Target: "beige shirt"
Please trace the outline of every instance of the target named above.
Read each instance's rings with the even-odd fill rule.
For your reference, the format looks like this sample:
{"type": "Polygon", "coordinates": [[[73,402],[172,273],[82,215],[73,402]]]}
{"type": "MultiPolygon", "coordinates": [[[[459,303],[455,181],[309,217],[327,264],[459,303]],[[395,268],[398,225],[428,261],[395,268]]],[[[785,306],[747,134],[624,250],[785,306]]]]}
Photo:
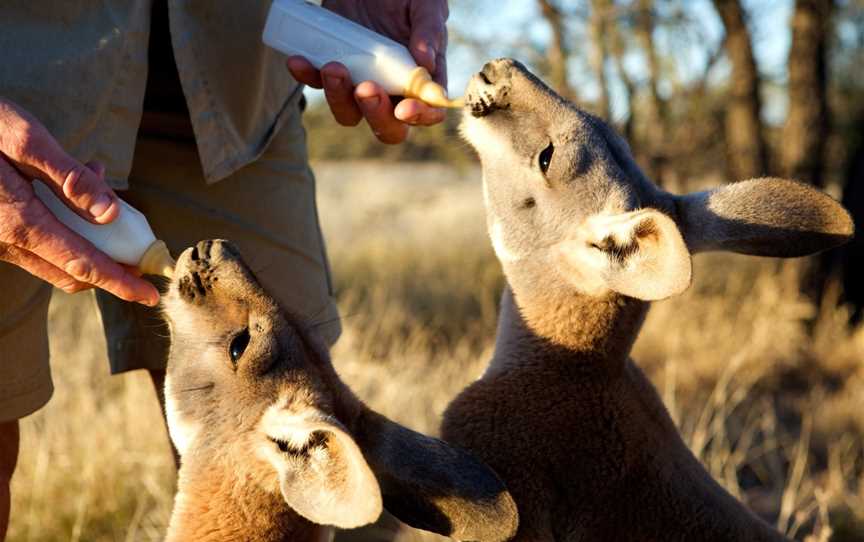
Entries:
{"type": "MultiPolygon", "coordinates": [[[[1,0],[0,5],[0,96],[12,100],[36,116],[71,154],[80,161],[101,160],[107,167],[109,182],[116,188],[126,187],[142,112],[148,66],[148,44],[153,0],[1,0]]],[[[219,181],[260,156],[300,98],[301,88],[285,69],[284,57],[262,44],[261,36],[270,2],[266,0],[167,0],[172,46],[204,173],[208,183],[219,181]]]]}

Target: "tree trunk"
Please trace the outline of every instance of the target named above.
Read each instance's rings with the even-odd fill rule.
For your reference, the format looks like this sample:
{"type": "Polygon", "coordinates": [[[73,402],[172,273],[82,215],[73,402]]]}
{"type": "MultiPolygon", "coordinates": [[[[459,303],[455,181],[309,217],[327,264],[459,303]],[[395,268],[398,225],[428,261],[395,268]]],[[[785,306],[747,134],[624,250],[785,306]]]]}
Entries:
{"type": "Polygon", "coordinates": [[[750,34],[746,25],[743,9],[739,0],[712,0],[725,28],[725,47],[732,66],[732,71],[729,92],[729,100],[725,117],[725,138],[728,173],[732,180],[739,180],[764,176],[767,172],[767,149],[761,117],[760,80],[753,52],[750,34]]]}
{"type": "Polygon", "coordinates": [[[625,90],[625,98],[627,105],[627,115],[622,128],[624,136],[632,148],[636,148],[636,143],[634,140],[634,129],[636,114],[635,105],[636,91],[636,86],[629,73],[625,69],[623,60],[626,49],[626,44],[622,33],[619,27],[620,22],[616,16],[608,20],[609,35],[611,43],[611,51],[615,64],[616,70],[625,90]]]}
{"type": "Polygon", "coordinates": [[[549,25],[552,32],[552,40],[547,50],[547,59],[549,63],[550,75],[550,81],[554,89],[565,98],[572,99],[576,97],[569,82],[567,65],[568,53],[565,37],[566,33],[564,15],[558,6],[551,0],[538,0],[543,17],[549,25]]]}
{"type": "Polygon", "coordinates": [[[592,48],[590,56],[590,61],[599,89],[599,95],[597,108],[599,116],[607,121],[611,120],[610,103],[608,85],[606,74],[606,62],[608,57],[607,30],[611,13],[610,0],[592,0],[591,5],[590,32],[592,43],[592,48]]]}
{"type": "MultiPolygon", "coordinates": [[[[813,273],[811,289],[815,298],[820,301],[828,286],[838,282],[841,288],[840,304],[849,304],[851,311],[851,325],[858,325],[864,318],[864,283],[861,279],[864,275],[864,237],[859,233],[848,244],[822,254],[818,270],[813,273]]],[[[859,108],[849,132],[847,147],[847,160],[844,175],[844,182],[841,203],[851,213],[857,232],[861,232],[864,227],[864,108],[859,108]]]]}
{"type": "Polygon", "coordinates": [[[822,186],[827,136],[830,129],[827,96],[827,52],[831,26],[831,16],[834,5],[834,0],[796,0],[795,9],[792,21],[792,42],[788,63],[788,77],[789,109],[782,139],[782,160],[784,175],[817,186],[822,186]]]}
{"type": "MultiPolygon", "coordinates": [[[[864,274],[864,260],[861,256],[864,251],[864,236],[858,234],[850,243],[841,248],[838,255],[840,260],[842,285],[845,299],[852,307],[852,322],[856,324],[861,321],[864,308],[864,283],[861,279],[864,274]]],[[[841,202],[849,210],[859,233],[864,225],[864,138],[860,137],[854,142],[850,154],[846,172],[843,195],[841,202]]],[[[864,111],[862,111],[857,124],[860,128],[859,134],[864,134],[864,111]]]]}
{"type": "MultiPolygon", "coordinates": [[[[792,41],[788,62],[788,84],[789,106],[786,122],[783,130],[781,148],[782,168],[784,176],[820,187],[823,183],[826,143],[830,132],[827,96],[827,53],[830,30],[830,22],[835,0],[796,0],[792,21],[792,41]]],[[[845,268],[841,263],[839,268],[829,262],[837,256],[830,253],[811,260],[804,268],[801,287],[803,292],[815,302],[821,303],[832,278],[832,270],[845,268]]]]}
{"type": "Polygon", "coordinates": [[[668,117],[666,104],[659,92],[660,65],[653,37],[655,24],[654,17],[654,0],[638,0],[636,32],[648,61],[648,78],[649,96],[648,119],[649,133],[645,140],[649,158],[648,174],[659,186],[663,185],[664,178],[665,161],[668,133],[668,117]]]}

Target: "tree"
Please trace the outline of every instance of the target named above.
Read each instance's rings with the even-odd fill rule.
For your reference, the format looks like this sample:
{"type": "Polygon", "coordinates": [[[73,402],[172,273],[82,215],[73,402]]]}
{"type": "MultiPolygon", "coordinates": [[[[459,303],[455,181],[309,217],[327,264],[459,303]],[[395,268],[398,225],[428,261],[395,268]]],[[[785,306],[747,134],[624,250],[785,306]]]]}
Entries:
{"type": "Polygon", "coordinates": [[[621,30],[621,21],[619,17],[613,17],[608,22],[608,29],[609,39],[611,43],[611,51],[615,64],[616,71],[624,89],[627,106],[627,115],[622,128],[625,139],[632,145],[634,144],[635,104],[637,91],[636,84],[624,66],[624,57],[626,50],[626,43],[624,38],[624,34],[621,30]]]}
{"type": "Polygon", "coordinates": [[[725,48],[732,66],[731,78],[729,82],[729,101],[725,115],[725,138],[728,173],[733,180],[755,178],[766,174],[768,157],[761,114],[760,78],[753,52],[751,37],[745,21],[745,16],[740,0],[712,0],[725,28],[725,48]]]}
{"type": "Polygon", "coordinates": [[[552,34],[552,39],[547,49],[547,57],[549,64],[549,77],[551,84],[557,92],[566,98],[575,98],[575,94],[569,82],[567,63],[568,59],[568,50],[565,37],[567,33],[565,16],[560,7],[552,0],[538,0],[542,15],[550,27],[552,34]]]}
{"type": "Polygon", "coordinates": [[[593,45],[590,60],[599,90],[599,96],[597,109],[600,116],[607,121],[611,119],[610,103],[606,70],[606,63],[609,55],[607,38],[607,34],[613,6],[611,0],[591,0],[590,34],[593,45]]]}
{"type": "Polygon", "coordinates": [[[654,42],[655,17],[654,12],[654,0],[638,0],[636,31],[637,37],[647,58],[648,75],[649,105],[647,113],[648,125],[652,133],[646,139],[646,145],[649,156],[648,174],[659,186],[663,185],[667,141],[669,132],[667,104],[660,94],[659,89],[660,67],[659,57],[654,42]]]}
{"type": "MultiPolygon", "coordinates": [[[[855,135],[850,139],[848,147],[848,160],[845,174],[843,194],[841,202],[850,212],[856,224],[856,230],[864,224],[864,176],[864,107],[859,112],[855,124],[855,135]]],[[[859,234],[847,245],[837,251],[842,284],[845,299],[852,307],[852,323],[860,323],[864,314],[864,283],[860,280],[864,271],[864,260],[861,256],[864,245],[864,238],[859,234]]]]}
{"type": "Polygon", "coordinates": [[[834,0],[796,0],[792,24],[792,42],[788,63],[788,78],[789,110],[783,133],[781,150],[783,170],[786,176],[818,186],[823,184],[826,144],[830,130],[827,90],[828,77],[827,56],[834,0]]]}

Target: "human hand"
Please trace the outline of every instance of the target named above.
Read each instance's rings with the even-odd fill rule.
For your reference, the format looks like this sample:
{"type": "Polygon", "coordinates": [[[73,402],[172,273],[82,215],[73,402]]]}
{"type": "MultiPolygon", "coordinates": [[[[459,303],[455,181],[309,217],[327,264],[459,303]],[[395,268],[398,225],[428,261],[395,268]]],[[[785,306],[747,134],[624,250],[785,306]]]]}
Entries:
{"type": "Polygon", "coordinates": [[[159,293],[150,283],[136,276],[135,272],[117,263],[60,222],[36,196],[30,180],[36,178],[42,180],[71,209],[84,219],[97,224],[108,224],[118,216],[120,209],[116,196],[104,179],[104,167],[98,163],[81,164],[64,152],[60,145],[40,123],[16,104],[0,98],[0,260],[14,264],[67,292],[75,292],[92,287],[104,289],[125,300],[154,305],[159,301],[159,293]]]}
{"type": "MultiPolygon", "coordinates": [[[[444,111],[430,106],[416,99],[403,99],[395,105],[385,91],[376,82],[352,82],[349,71],[344,65],[334,62],[323,66],[320,72],[304,57],[294,56],[288,59],[288,67],[295,79],[313,88],[324,88],[326,99],[337,122],[345,126],[355,126],[365,117],[371,129],[382,142],[390,144],[401,143],[407,138],[410,125],[434,125],[444,120],[444,111]]],[[[323,0],[324,7],[407,46],[415,61],[433,75],[434,80],[446,88],[447,80],[446,52],[447,44],[446,22],[449,15],[447,0],[323,0]]]]}

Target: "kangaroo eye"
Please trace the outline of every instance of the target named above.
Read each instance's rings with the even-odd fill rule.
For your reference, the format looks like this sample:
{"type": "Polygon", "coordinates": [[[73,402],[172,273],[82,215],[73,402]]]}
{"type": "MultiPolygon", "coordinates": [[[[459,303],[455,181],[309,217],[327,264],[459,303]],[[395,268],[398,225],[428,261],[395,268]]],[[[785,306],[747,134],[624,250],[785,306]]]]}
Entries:
{"type": "Polygon", "coordinates": [[[236,363],[246,350],[250,340],[250,335],[247,327],[233,338],[229,346],[229,355],[232,362],[236,364],[236,363]]]}
{"type": "Polygon", "coordinates": [[[540,153],[539,158],[539,164],[541,171],[545,174],[549,169],[554,152],[554,144],[550,142],[550,144],[540,153]]]}

